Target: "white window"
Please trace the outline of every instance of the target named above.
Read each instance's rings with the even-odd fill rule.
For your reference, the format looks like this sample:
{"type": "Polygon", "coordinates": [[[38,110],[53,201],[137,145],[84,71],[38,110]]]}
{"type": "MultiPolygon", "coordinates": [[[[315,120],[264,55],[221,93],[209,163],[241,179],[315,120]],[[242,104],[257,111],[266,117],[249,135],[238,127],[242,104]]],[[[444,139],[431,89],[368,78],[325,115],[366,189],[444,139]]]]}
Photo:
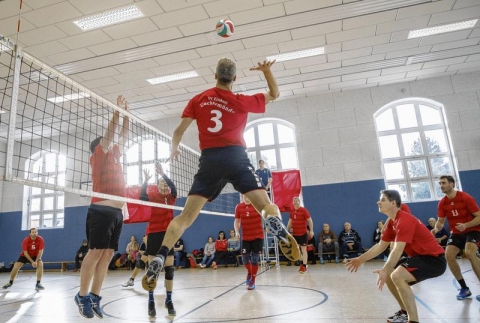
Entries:
{"type": "Polygon", "coordinates": [[[456,166],[448,129],[446,125],[443,105],[430,100],[412,98],[393,102],[383,107],[374,114],[374,118],[377,134],[383,173],[387,189],[394,189],[399,191],[404,201],[409,202],[416,202],[440,199],[444,196],[438,184],[439,176],[444,175],[452,175],[458,180],[458,171],[456,166]]]}
{"type": "Polygon", "coordinates": [[[166,174],[169,174],[169,170],[170,164],[166,162],[170,155],[170,144],[153,137],[148,137],[146,138],[138,138],[133,142],[129,146],[126,153],[127,181],[127,186],[137,186],[143,184],[143,170],[147,168],[152,176],[148,183],[155,183],[156,179],[155,162],[161,160],[163,169],[166,174]]]}
{"type": "Polygon", "coordinates": [[[285,121],[278,119],[268,119],[257,120],[248,124],[244,133],[244,137],[247,147],[247,152],[251,162],[254,167],[258,167],[258,160],[265,160],[265,167],[273,170],[298,169],[298,161],[296,143],[295,129],[294,125],[285,121]]]}
{"type": "Polygon", "coordinates": [[[25,199],[22,226],[23,231],[32,228],[63,228],[64,224],[64,192],[51,190],[49,185],[65,186],[66,162],[66,156],[53,152],[48,152],[42,151],[32,156],[25,164],[25,177],[30,180],[37,181],[39,186],[24,186],[25,199]]]}

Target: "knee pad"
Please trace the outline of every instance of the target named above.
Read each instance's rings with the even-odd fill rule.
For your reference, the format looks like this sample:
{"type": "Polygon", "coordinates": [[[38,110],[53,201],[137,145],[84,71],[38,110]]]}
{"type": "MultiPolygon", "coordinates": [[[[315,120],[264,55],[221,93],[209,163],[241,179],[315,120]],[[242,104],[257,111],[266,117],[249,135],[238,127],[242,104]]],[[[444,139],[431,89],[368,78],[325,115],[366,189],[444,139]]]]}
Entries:
{"type": "Polygon", "coordinates": [[[174,276],[174,267],[172,266],[167,266],[164,268],[165,274],[165,280],[173,280],[174,276]]]}
{"type": "Polygon", "coordinates": [[[247,264],[250,263],[251,258],[250,254],[242,254],[242,261],[245,266],[247,264]]]}
{"type": "Polygon", "coordinates": [[[138,260],[137,262],[136,260],[135,267],[141,269],[145,269],[145,262],[142,260],[138,260]]]}
{"type": "Polygon", "coordinates": [[[258,265],[260,261],[260,254],[256,253],[252,253],[251,260],[252,258],[252,265],[258,265]]]}

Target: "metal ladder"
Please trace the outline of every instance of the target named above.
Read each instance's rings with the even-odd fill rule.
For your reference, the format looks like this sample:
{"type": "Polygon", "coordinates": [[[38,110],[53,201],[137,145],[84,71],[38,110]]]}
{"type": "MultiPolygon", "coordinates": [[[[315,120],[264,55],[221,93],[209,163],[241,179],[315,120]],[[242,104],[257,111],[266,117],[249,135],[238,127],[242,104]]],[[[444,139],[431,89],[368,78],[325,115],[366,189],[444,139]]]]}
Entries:
{"type": "Polygon", "coordinates": [[[264,229],[264,242],[262,258],[261,265],[262,269],[267,269],[267,267],[270,267],[271,262],[275,262],[276,267],[280,266],[278,240],[276,236],[269,234],[265,228],[264,229]],[[270,251],[272,251],[273,249],[273,255],[270,255],[270,251]]]}

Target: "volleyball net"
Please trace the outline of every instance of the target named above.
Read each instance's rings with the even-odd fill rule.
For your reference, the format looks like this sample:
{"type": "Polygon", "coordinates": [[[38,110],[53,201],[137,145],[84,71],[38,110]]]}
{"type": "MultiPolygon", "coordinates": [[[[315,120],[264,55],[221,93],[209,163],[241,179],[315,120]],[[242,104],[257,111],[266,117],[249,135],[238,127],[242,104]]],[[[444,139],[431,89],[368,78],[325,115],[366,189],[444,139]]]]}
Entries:
{"type": "MultiPolygon", "coordinates": [[[[171,137],[161,132],[149,124],[98,95],[14,46],[9,40],[0,36],[0,180],[18,183],[32,188],[32,195],[55,192],[67,192],[79,195],[111,199],[152,206],[171,208],[181,211],[198,167],[199,153],[184,145],[180,146],[181,153],[180,160],[173,163],[167,162],[170,153],[171,137]],[[104,134],[115,111],[120,111],[120,125],[124,116],[129,115],[130,127],[124,150],[120,159],[127,188],[141,187],[143,180],[143,170],[147,168],[152,176],[149,182],[153,185],[157,179],[155,175],[155,162],[161,162],[165,172],[177,187],[177,203],[174,207],[123,197],[93,192],[91,186],[90,145],[91,141],[104,134]]],[[[214,202],[207,204],[202,212],[217,215],[232,215],[240,197],[229,184],[214,202]]]]}

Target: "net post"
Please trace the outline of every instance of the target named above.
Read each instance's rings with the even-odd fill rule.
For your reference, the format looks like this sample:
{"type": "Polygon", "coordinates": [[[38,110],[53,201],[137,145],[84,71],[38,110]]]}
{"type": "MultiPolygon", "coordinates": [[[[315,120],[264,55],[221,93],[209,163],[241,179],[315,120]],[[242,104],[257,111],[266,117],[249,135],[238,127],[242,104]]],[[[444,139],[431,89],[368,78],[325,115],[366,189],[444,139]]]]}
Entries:
{"type": "Polygon", "coordinates": [[[20,75],[22,56],[22,52],[21,48],[17,45],[15,45],[14,50],[15,63],[14,66],[14,75],[13,79],[12,96],[10,109],[9,122],[7,134],[7,143],[5,169],[5,181],[12,181],[13,177],[13,155],[14,151],[15,129],[19,88],[20,79],[20,75]]]}

